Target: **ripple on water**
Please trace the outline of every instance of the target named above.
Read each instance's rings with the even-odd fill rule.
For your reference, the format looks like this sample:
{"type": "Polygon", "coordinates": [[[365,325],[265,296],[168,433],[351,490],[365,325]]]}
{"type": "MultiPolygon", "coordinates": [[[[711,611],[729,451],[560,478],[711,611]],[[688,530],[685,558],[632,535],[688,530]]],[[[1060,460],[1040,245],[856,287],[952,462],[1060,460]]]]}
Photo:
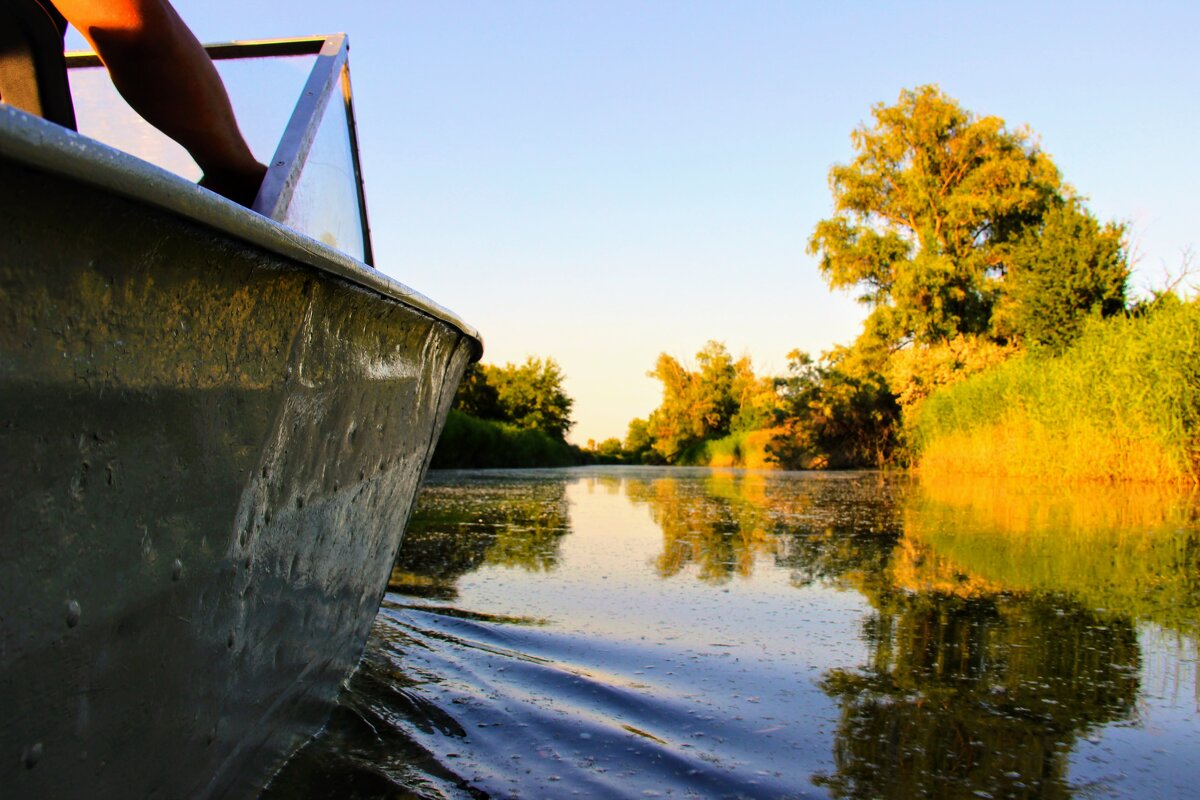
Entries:
{"type": "Polygon", "coordinates": [[[865,473],[826,476],[616,469],[432,475],[358,672],[351,678],[326,731],[295,758],[266,793],[265,798],[695,797],[770,798],[819,796],[1183,796],[1192,788],[1200,745],[1196,662],[1200,561],[1195,509],[1141,496],[1050,495],[994,486],[917,489],[906,480],[865,473]]]}

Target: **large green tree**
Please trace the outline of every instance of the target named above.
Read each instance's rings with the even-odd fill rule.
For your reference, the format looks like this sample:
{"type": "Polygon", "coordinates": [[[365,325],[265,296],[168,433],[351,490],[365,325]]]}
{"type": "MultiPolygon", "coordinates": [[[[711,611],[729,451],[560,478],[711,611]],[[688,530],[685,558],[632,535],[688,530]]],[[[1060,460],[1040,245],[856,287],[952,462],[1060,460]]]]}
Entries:
{"type": "Polygon", "coordinates": [[[469,368],[456,394],[454,408],[481,419],[511,423],[522,428],[539,430],[560,441],[573,424],[570,414],[574,403],[563,388],[564,376],[558,364],[551,358],[537,358],[530,356],[520,366],[509,363],[503,366],[477,364],[469,368]]]}
{"type": "Polygon", "coordinates": [[[819,256],[821,272],[833,288],[858,288],[861,300],[873,308],[866,327],[870,335],[894,344],[937,342],[960,333],[982,333],[990,330],[992,313],[1008,265],[1009,247],[1061,197],[1064,189],[1058,170],[1026,130],[1008,131],[1002,120],[994,116],[976,117],[932,85],[902,92],[896,105],[877,104],[872,110],[874,125],[858,127],[851,136],[856,155],[851,163],[832,167],[829,179],[834,201],[834,216],[818,223],[809,243],[810,252],[819,256]]]}
{"type": "Polygon", "coordinates": [[[510,421],[522,427],[540,430],[561,441],[573,423],[570,414],[574,402],[563,389],[564,376],[557,362],[550,358],[528,357],[522,365],[507,364],[504,368],[488,367],[488,380],[498,391],[500,405],[510,421]]]}

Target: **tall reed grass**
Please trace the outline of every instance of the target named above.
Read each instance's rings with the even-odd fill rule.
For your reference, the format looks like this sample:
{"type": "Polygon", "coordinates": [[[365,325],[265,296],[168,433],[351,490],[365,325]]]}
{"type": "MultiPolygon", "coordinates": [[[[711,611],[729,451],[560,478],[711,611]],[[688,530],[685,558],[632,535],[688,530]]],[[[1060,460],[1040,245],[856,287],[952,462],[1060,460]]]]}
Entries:
{"type": "Polygon", "coordinates": [[[904,437],[914,464],[922,474],[956,473],[999,474],[1041,479],[1170,481],[1200,483],[1200,303],[1194,301],[1161,307],[1144,316],[1092,322],[1070,348],[1058,356],[1029,351],[987,372],[939,390],[905,414],[904,437]]]}

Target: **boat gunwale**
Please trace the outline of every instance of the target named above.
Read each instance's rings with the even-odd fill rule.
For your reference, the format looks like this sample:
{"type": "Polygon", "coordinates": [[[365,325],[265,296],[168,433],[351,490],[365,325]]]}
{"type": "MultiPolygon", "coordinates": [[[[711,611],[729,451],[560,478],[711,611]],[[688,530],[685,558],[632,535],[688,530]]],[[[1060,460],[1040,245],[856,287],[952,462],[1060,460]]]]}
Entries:
{"type": "Polygon", "coordinates": [[[342,252],[216,194],[166,170],[86,136],[0,103],[0,157],[39,171],[62,176],[171,213],[212,230],[331,275],[422,312],[455,328],[474,342],[473,361],[482,357],[483,345],[481,334],[456,314],[403,283],[342,252]]]}

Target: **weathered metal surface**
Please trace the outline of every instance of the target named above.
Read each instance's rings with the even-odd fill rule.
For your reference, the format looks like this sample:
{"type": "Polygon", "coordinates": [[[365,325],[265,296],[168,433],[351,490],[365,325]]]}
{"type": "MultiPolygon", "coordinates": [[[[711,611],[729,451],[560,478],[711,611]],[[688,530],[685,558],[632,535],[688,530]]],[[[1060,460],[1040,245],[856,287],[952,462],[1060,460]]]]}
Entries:
{"type": "Polygon", "coordinates": [[[0,110],[0,501],[0,786],[5,797],[251,797],[285,757],[321,724],[339,684],[358,659],[434,441],[466,363],[479,352],[473,332],[427,301],[410,303],[383,278],[262,223],[211,224],[238,212],[221,201],[167,185],[150,204],[106,187],[122,174],[119,156],[82,181],[58,159],[11,157],[33,140],[48,136],[61,155],[76,144],[40,127],[14,131],[11,112],[0,110]]]}

